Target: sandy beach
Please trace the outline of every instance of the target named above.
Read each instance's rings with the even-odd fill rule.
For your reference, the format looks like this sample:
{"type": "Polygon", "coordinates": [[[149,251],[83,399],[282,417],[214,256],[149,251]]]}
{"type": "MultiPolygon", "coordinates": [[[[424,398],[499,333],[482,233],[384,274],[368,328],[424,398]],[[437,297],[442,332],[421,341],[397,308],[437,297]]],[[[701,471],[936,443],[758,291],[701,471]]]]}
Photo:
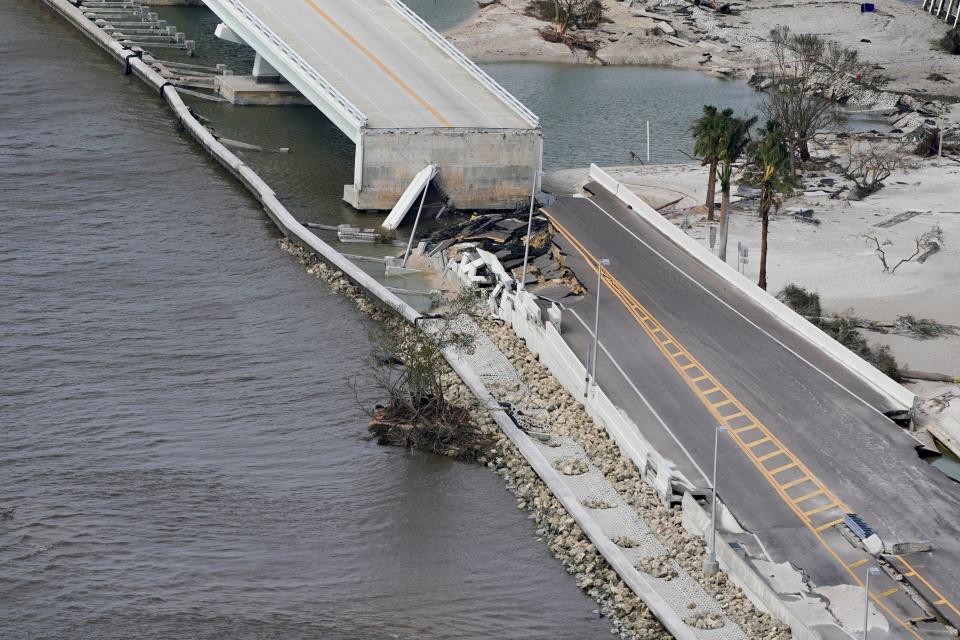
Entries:
{"type": "Polygon", "coordinates": [[[599,42],[601,47],[595,58],[562,44],[545,42],[537,32],[548,24],[525,13],[530,0],[497,0],[446,34],[466,55],[479,62],[530,60],[590,64],[630,64],[665,65],[746,79],[765,66],[770,57],[766,37],[776,25],[789,25],[794,32],[819,34],[859,51],[864,59],[883,68],[883,73],[891,77],[888,91],[946,98],[960,97],[960,63],[957,58],[937,49],[933,42],[945,33],[947,26],[915,4],[894,0],[879,4],[875,12],[861,14],[859,2],[818,0],[756,0],[735,6],[735,14],[721,14],[680,0],[604,1],[606,20],[598,28],[573,32],[599,42]],[[664,36],[665,29],[672,37],[690,46],[671,43],[664,36]],[[928,79],[934,72],[948,78],[940,81],[928,79]]]}

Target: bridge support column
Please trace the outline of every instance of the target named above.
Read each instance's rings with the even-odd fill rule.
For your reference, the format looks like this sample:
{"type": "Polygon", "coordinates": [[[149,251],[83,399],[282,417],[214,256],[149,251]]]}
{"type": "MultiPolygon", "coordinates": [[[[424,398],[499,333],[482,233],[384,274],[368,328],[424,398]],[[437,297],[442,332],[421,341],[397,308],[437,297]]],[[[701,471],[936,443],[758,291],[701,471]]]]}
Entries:
{"type": "Polygon", "coordinates": [[[441,187],[458,209],[512,209],[529,200],[531,175],[542,166],[542,131],[537,129],[421,128],[417,129],[364,129],[357,144],[354,183],[344,187],[344,200],[359,210],[387,210],[393,207],[417,172],[428,165],[440,166],[438,180],[441,187]]]}
{"type": "Polygon", "coordinates": [[[281,74],[257,52],[255,59],[252,74],[257,82],[281,82],[281,74]]]}

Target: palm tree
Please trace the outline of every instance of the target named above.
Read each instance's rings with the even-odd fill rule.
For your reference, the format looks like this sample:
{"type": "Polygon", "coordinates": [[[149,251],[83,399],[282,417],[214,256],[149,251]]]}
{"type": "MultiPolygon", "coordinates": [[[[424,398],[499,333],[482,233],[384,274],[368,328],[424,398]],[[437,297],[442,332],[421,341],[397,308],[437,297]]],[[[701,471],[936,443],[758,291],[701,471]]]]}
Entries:
{"type": "Polygon", "coordinates": [[[720,243],[718,250],[718,256],[721,260],[726,261],[726,251],[729,228],[729,217],[730,189],[734,163],[739,159],[746,149],[750,142],[750,129],[757,121],[756,117],[745,119],[730,116],[724,123],[719,156],[719,166],[717,172],[721,187],[721,210],[720,243]]]}
{"type": "Polygon", "coordinates": [[[703,115],[693,123],[694,153],[702,159],[702,165],[709,165],[707,192],[705,204],[707,208],[707,221],[714,221],[716,175],[723,132],[726,122],[732,118],[733,110],[728,108],[720,112],[714,105],[704,105],[703,110],[703,115]]]}
{"type": "Polygon", "coordinates": [[[759,215],[761,219],[761,244],[758,286],[766,291],[767,285],[767,263],[769,215],[771,208],[778,209],[781,202],[776,198],[776,192],[785,190],[793,186],[795,180],[791,166],[791,151],[786,134],[779,122],[770,120],[758,131],[759,139],[749,150],[749,161],[745,176],[751,183],[761,188],[761,193],[759,215]]]}

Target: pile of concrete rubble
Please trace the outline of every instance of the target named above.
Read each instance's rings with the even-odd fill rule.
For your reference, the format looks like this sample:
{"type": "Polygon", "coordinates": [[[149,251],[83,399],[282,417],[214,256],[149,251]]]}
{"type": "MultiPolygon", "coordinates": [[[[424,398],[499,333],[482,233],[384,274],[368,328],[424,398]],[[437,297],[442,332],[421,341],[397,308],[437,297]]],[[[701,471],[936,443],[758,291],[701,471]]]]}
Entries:
{"type": "MultiPolygon", "coordinates": [[[[585,290],[569,268],[565,267],[565,256],[559,247],[552,241],[553,233],[546,218],[539,215],[533,215],[527,270],[525,279],[523,273],[523,266],[526,243],[528,220],[505,214],[476,215],[464,222],[434,232],[427,241],[427,256],[442,256],[447,261],[461,262],[465,255],[468,260],[479,258],[478,249],[491,253],[496,257],[504,269],[518,282],[523,278],[526,289],[536,295],[557,301],[567,296],[583,294],[585,290]]],[[[486,278],[480,282],[492,285],[497,281],[495,275],[483,273],[484,267],[479,274],[486,278]]]]}

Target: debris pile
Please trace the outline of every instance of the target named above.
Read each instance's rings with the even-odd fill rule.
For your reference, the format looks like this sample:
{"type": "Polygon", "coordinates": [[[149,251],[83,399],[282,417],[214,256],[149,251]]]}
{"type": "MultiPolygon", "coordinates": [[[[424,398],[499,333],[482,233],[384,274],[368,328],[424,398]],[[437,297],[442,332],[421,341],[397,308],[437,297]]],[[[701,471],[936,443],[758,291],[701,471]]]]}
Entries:
{"type": "MultiPolygon", "coordinates": [[[[428,240],[428,256],[442,255],[445,260],[459,262],[466,256],[468,260],[478,258],[477,249],[493,254],[505,270],[517,283],[522,279],[527,290],[541,297],[558,300],[569,295],[583,295],[585,289],[565,263],[565,256],[559,247],[552,242],[553,232],[545,217],[537,215],[533,216],[526,277],[523,273],[523,267],[528,221],[511,215],[495,214],[475,216],[465,222],[434,232],[428,240]]],[[[485,274],[485,278],[480,284],[494,285],[496,281],[494,274],[485,274]]]]}

